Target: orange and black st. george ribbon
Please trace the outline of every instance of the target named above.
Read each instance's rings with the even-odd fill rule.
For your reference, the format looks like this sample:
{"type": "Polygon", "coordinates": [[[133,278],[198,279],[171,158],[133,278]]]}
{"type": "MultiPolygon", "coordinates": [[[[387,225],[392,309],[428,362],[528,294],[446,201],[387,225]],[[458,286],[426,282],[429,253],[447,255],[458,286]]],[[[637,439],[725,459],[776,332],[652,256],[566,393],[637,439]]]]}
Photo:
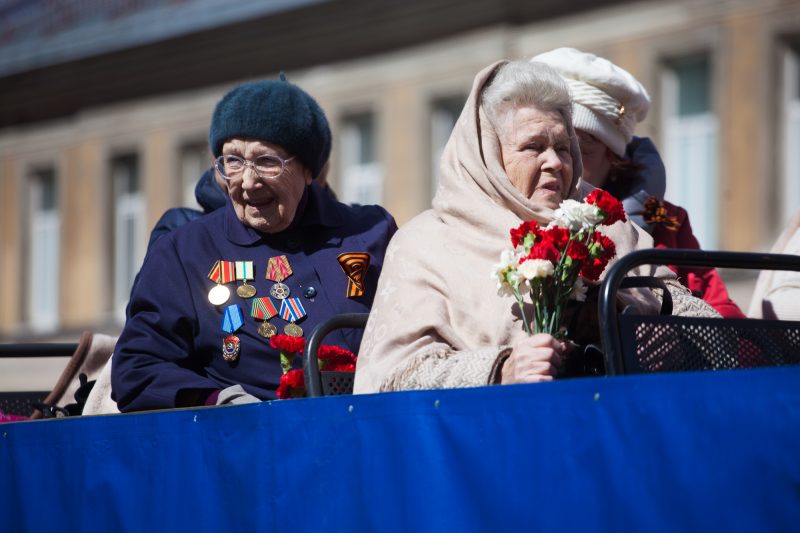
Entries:
{"type": "Polygon", "coordinates": [[[348,298],[360,297],[364,294],[365,286],[365,280],[369,265],[370,258],[368,253],[360,252],[349,252],[340,254],[337,258],[340,265],[348,278],[347,295],[348,298]]]}
{"type": "Polygon", "coordinates": [[[644,202],[643,220],[649,224],[661,224],[671,231],[679,231],[681,223],[676,216],[670,215],[664,203],[660,201],[655,197],[651,196],[644,202]]]}

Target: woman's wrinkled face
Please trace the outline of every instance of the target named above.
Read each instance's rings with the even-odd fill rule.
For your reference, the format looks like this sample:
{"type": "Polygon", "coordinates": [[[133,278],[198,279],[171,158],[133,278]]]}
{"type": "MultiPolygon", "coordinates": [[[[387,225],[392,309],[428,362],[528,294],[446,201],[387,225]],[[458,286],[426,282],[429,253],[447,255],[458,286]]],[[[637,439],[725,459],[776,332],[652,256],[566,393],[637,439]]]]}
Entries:
{"type": "Polygon", "coordinates": [[[507,175],[512,183],[519,191],[533,202],[553,209],[557,208],[561,201],[569,195],[573,167],[569,135],[561,115],[556,111],[544,111],[534,106],[524,106],[509,111],[498,125],[498,135],[501,143],[502,161],[507,175]]]}
{"type": "MultiPolygon", "coordinates": [[[[242,223],[263,233],[277,233],[287,228],[293,220],[305,189],[312,181],[310,171],[296,158],[287,163],[282,174],[275,178],[262,178],[257,175],[252,167],[248,166],[240,177],[229,180],[224,180],[236,214],[242,223]]],[[[256,140],[234,138],[224,143],[221,155],[234,155],[250,161],[262,155],[276,155],[285,159],[292,157],[281,146],[256,140]]]]}
{"type": "Polygon", "coordinates": [[[596,187],[603,188],[611,168],[611,153],[607,146],[601,141],[587,132],[582,130],[576,130],[579,141],[583,165],[583,180],[596,187]]]}

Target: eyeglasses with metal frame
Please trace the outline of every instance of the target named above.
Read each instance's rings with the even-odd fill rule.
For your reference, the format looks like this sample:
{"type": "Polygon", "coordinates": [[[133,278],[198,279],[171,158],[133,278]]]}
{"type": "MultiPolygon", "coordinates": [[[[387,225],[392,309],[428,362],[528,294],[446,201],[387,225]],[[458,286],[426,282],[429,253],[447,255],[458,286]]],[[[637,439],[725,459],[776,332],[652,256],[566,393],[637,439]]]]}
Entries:
{"type": "Polygon", "coordinates": [[[276,155],[262,155],[252,160],[248,160],[235,155],[222,155],[215,160],[214,165],[216,169],[224,179],[229,180],[237,179],[243,176],[247,167],[252,168],[255,173],[261,178],[266,179],[274,179],[279,177],[285,170],[288,163],[295,159],[295,155],[286,159],[276,155]]]}

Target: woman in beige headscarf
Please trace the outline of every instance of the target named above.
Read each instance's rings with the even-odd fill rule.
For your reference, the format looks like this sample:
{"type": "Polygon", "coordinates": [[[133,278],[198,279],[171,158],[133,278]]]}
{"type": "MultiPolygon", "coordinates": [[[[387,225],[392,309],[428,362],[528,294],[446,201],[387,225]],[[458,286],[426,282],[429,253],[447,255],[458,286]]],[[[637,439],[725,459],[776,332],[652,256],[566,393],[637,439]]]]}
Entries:
{"type": "MultiPolygon", "coordinates": [[[[571,121],[571,102],[567,85],[553,69],[540,63],[500,61],[477,74],[470,96],[445,148],[441,163],[441,183],[430,209],[403,226],[390,243],[379,286],[360,349],[355,384],[355,393],[396,390],[477,386],[496,383],[551,381],[556,375],[570,346],[546,334],[527,336],[513,299],[500,298],[490,272],[504,248],[509,246],[509,230],[527,219],[547,224],[562,199],[584,197],[592,188],[579,182],[582,169],[577,139],[571,121]]],[[[615,242],[618,255],[653,244],[649,236],[629,223],[618,222],[605,232],[615,242]]],[[[687,304],[714,316],[676,282],[669,282],[676,310],[686,310],[687,304]]],[[[625,301],[641,310],[655,310],[660,303],[650,290],[630,291],[625,301]]],[[[674,278],[667,268],[643,267],[634,273],[674,278]]]]}

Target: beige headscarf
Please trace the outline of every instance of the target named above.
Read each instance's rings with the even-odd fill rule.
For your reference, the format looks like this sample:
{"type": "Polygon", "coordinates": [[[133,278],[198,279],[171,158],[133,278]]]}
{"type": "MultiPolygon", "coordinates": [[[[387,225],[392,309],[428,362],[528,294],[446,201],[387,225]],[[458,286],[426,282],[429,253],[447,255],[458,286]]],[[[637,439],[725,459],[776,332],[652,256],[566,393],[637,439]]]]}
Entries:
{"type": "MultiPolygon", "coordinates": [[[[440,185],[433,201],[433,209],[424,212],[402,227],[390,243],[374,303],[359,354],[355,388],[357,393],[399,389],[474,386],[489,383],[497,358],[526,336],[513,298],[500,298],[490,274],[493,264],[498,262],[502,250],[510,247],[509,230],[525,219],[547,223],[553,218],[552,210],[533,203],[516,189],[504,171],[498,135],[480,105],[482,91],[504,60],[483,69],[476,77],[471,92],[442,155],[440,185]]],[[[638,247],[652,247],[652,238],[629,223],[617,223],[606,232],[614,240],[620,256],[638,247]]],[[[582,168],[577,138],[569,123],[573,164],[572,197],[581,197],[592,188],[578,183],[582,168]]],[[[647,291],[638,300],[638,305],[656,308],[659,302],[647,291]]],[[[645,270],[642,275],[652,274],[653,270],[645,270]]]]}
{"type": "MultiPolygon", "coordinates": [[[[499,68],[509,61],[497,61],[479,72],[474,81],[472,89],[464,108],[444,149],[440,165],[440,183],[432,207],[445,222],[484,228],[489,217],[500,216],[506,221],[535,220],[546,223],[552,219],[553,213],[551,209],[533,203],[520,192],[506,176],[502,161],[500,141],[497,133],[481,105],[481,94],[499,68]]],[[[570,189],[573,199],[579,195],[576,187],[583,170],[578,141],[573,127],[570,122],[567,127],[571,142],[570,148],[573,164],[573,175],[570,189]]],[[[492,226],[507,235],[511,225],[497,223],[492,226]]]]}

